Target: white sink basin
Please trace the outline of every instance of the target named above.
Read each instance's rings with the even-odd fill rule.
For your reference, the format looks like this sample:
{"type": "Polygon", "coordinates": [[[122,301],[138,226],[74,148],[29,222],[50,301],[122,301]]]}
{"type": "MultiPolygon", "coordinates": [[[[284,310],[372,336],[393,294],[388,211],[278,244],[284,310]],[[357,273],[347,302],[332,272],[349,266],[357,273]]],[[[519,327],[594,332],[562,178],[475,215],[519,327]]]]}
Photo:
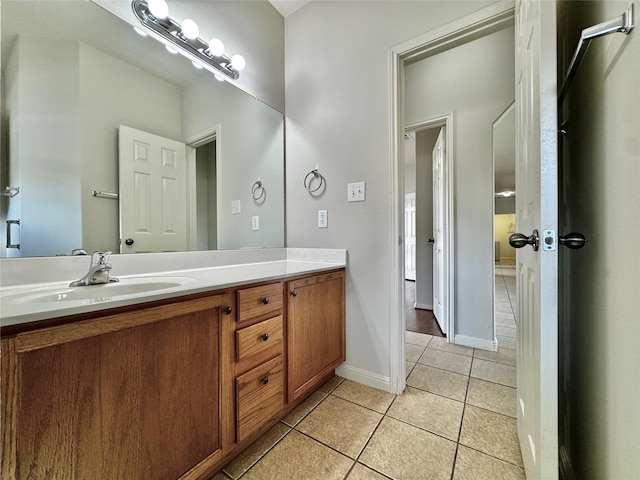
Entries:
{"type": "Polygon", "coordinates": [[[123,279],[119,282],[106,284],[76,287],[60,284],[7,293],[2,297],[3,302],[16,304],[35,303],[46,303],[77,302],[82,304],[104,302],[115,300],[122,297],[135,295],[142,296],[147,294],[179,287],[196,280],[192,277],[140,277],[123,279]]]}

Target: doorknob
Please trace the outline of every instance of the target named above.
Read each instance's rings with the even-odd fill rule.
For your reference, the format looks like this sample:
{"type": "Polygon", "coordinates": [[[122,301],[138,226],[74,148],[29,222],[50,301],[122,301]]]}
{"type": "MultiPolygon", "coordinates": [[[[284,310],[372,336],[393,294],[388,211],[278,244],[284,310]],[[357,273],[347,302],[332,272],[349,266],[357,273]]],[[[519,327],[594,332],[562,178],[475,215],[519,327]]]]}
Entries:
{"type": "Polygon", "coordinates": [[[587,241],[584,235],[575,231],[563,236],[559,236],[559,244],[571,249],[579,249],[585,246],[587,241]]]}
{"type": "Polygon", "coordinates": [[[530,237],[520,233],[516,233],[512,234],[509,238],[509,243],[512,247],[517,248],[521,248],[527,245],[531,245],[534,251],[538,251],[539,247],[539,233],[537,229],[535,229],[530,237]]]}
{"type": "Polygon", "coordinates": [[[428,243],[432,244],[436,243],[435,242],[434,238],[429,238],[428,241],[428,243]]]}
{"type": "Polygon", "coordinates": [[[134,240],[132,238],[129,238],[125,239],[125,244],[128,246],[130,246],[134,244],[134,240]]]}

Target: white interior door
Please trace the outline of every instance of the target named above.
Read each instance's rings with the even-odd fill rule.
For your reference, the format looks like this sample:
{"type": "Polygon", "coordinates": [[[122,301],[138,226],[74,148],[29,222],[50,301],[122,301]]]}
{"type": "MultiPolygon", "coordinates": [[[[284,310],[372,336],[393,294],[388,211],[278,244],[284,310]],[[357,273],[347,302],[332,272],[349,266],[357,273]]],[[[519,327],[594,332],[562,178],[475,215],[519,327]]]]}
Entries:
{"type": "Polygon", "coordinates": [[[416,281],[416,193],[405,194],[405,275],[405,279],[416,281]]]}
{"type": "Polygon", "coordinates": [[[527,480],[541,479],[550,480],[558,478],[558,390],[557,285],[557,252],[554,241],[548,244],[545,240],[554,236],[557,229],[557,84],[556,61],[556,0],[543,1],[519,0],[516,7],[516,188],[517,232],[530,237],[536,229],[540,234],[540,247],[536,252],[530,244],[517,249],[517,278],[518,310],[517,319],[518,343],[517,366],[518,431],[527,480]]]}
{"type": "Polygon", "coordinates": [[[119,188],[121,253],[182,251],[187,250],[187,187],[186,164],[186,144],[121,125],[119,129],[119,188]]]}
{"type": "Polygon", "coordinates": [[[443,183],[445,155],[445,127],[441,128],[432,152],[433,184],[433,265],[433,313],[443,333],[448,335],[448,318],[446,318],[446,305],[445,272],[446,264],[444,256],[444,242],[446,237],[444,225],[445,203],[443,183]]]}

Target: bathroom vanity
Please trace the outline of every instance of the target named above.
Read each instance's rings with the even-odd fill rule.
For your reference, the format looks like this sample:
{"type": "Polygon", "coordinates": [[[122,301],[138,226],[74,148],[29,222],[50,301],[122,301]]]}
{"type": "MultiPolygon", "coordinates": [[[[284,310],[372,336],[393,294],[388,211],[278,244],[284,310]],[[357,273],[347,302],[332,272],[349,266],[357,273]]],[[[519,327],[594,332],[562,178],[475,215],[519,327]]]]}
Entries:
{"type": "Polygon", "coordinates": [[[186,286],[171,288],[162,295],[149,295],[118,302],[83,303],[76,313],[59,317],[54,308],[49,314],[33,313],[2,320],[2,478],[103,478],[204,479],[209,478],[334,374],[334,369],[345,360],[345,264],[285,261],[199,269],[179,273],[197,279],[186,286]],[[228,278],[243,268],[256,272],[253,281],[214,284],[212,274],[228,278]]]}

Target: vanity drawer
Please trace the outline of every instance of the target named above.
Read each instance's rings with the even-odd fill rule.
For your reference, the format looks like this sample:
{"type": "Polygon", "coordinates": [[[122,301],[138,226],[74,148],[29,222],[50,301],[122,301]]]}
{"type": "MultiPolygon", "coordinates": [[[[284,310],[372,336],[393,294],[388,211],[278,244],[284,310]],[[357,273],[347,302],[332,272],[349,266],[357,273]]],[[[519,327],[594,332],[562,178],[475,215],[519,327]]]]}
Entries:
{"type": "Polygon", "coordinates": [[[284,409],[284,372],[283,359],[281,355],[269,361],[236,378],[237,406],[237,437],[238,441],[244,440],[278,415],[284,409]]]}
{"type": "Polygon", "coordinates": [[[260,317],[268,314],[272,312],[278,312],[282,310],[283,306],[283,287],[281,283],[275,283],[244,289],[238,290],[238,312],[237,321],[241,323],[255,317],[260,317]]]}
{"type": "Polygon", "coordinates": [[[274,347],[282,354],[283,336],[283,316],[279,315],[275,317],[236,331],[236,361],[239,362],[254,355],[261,353],[274,347]]]}

